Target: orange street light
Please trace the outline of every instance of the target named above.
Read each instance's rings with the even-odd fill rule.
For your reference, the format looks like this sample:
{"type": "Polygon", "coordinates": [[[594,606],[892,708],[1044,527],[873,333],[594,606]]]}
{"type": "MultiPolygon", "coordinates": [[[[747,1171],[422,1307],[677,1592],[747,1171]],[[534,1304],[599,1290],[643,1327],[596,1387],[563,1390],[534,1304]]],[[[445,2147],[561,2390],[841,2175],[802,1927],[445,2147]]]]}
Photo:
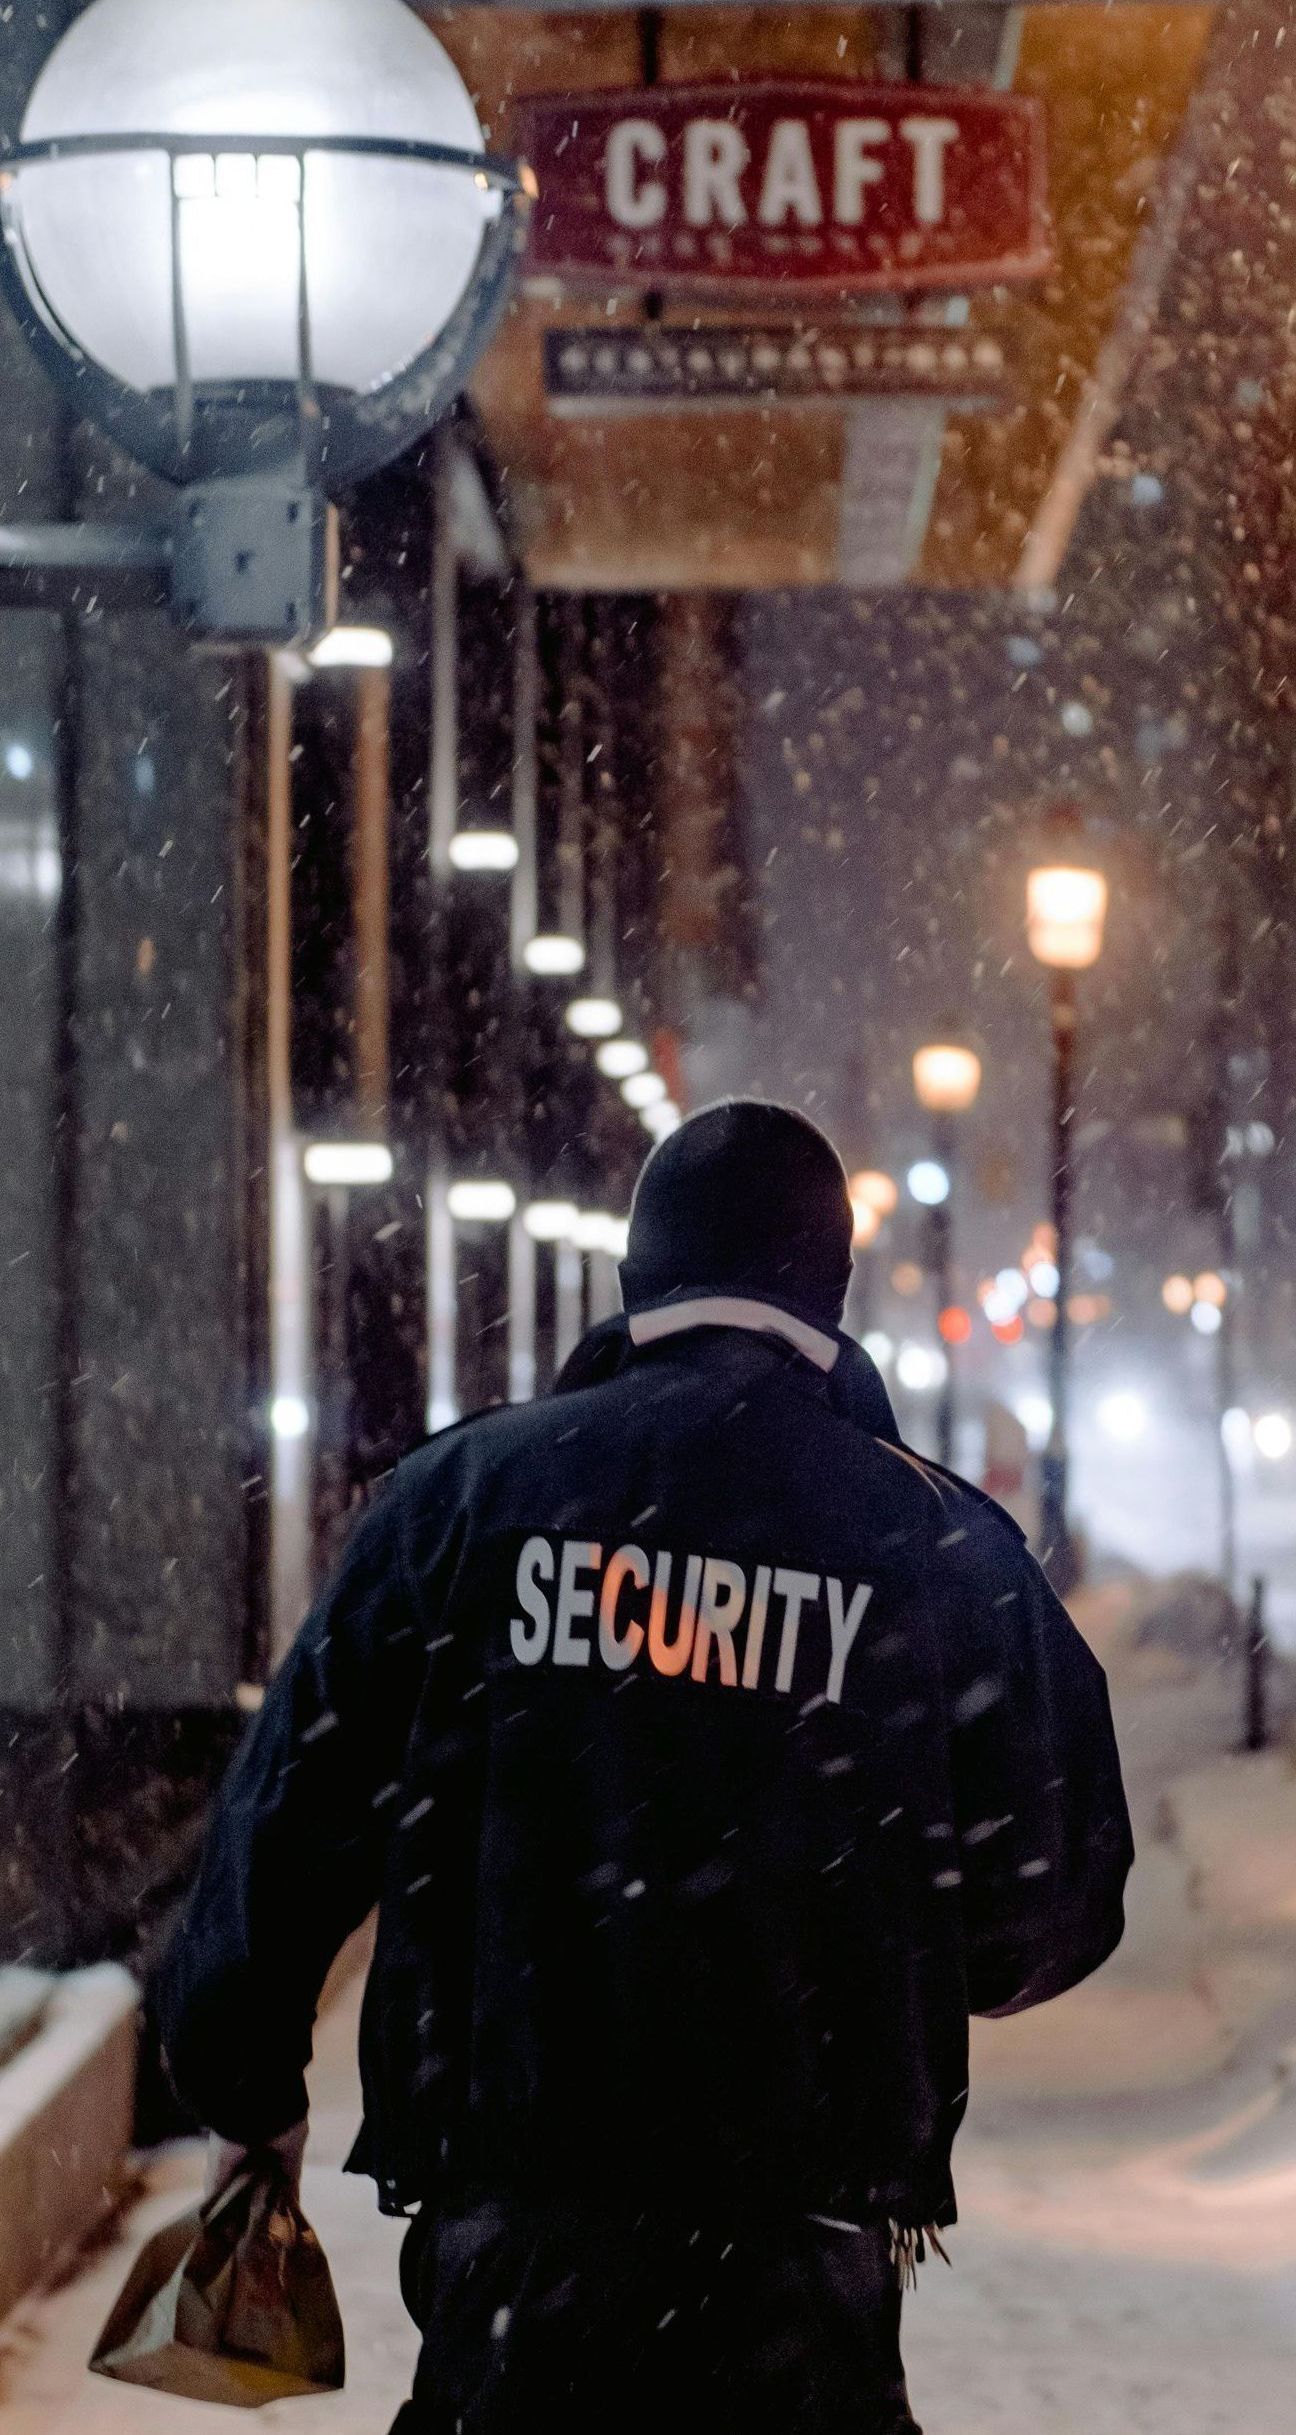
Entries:
{"type": "Polygon", "coordinates": [[[1071,972],[1091,968],[1101,955],[1108,902],[1108,882],[1099,870],[1061,861],[1032,869],[1027,879],[1027,930],[1029,946],[1037,961],[1054,970],[1071,972]]]}
{"type": "Polygon", "coordinates": [[[937,1115],[965,1114],[976,1102],[982,1078],[981,1059],[968,1046],[949,1041],[939,1041],[920,1047],[913,1059],[914,1094],[924,1111],[937,1115]]]}
{"type": "MultiPolygon", "coordinates": [[[[915,1095],[920,1106],[931,1117],[937,1164],[949,1179],[949,1188],[928,1205],[928,1265],[935,1281],[937,1320],[956,1306],[952,1193],[955,1176],[956,1118],[966,1115],[976,1101],[983,1075],[980,1056],[959,1037],[957,1027],[950,1025],[915,1052],[912,1069],[915,1095]]],[[[937,1410],[938,1459],[947,1469],[953,1463],[956,1413],[955,1347],[963,1338],[947,1338],[950,1349],[937,1410]]]]}
{"type": "Polygon", "coordinates": [[[1077,1565],[1068,1512],[1069,1451],[1067,1426],[1068,1322],[1070,1317],[1072,1158],[1077,973],[1091,968],[1101,955],[1108,900],[1108,880],[1085,853],[1085,836],[1080,814],[1064,805],[1053,814],[1046,831],[1047,858],[1029,872],[1026,888],[1026,928],[1031,953],[1051,974],[1052,1108],[1052,1222],[1055,1239],[1056,1317],[1049,1341],[1049,1396],[1052,1412],[1050,1437],[1041,1461],[1040,1550],[1055,1588],[1063,1597],[1076,1585],[1077,1565]]]}
{"type": "Polygon", "coordinates": [[[877,1238],[882,1222],[882,1217],[876,1206],[852,1193],[852,1207],[854,1223],[852,1241],[855,1249],[860,1250],[869,1248],[877,1238]]]}
{"type": "Polygon", "coordinates": [[[890,1175],[882,1171],[862,1170],[850,1177],[849,1190],[853,1204],[862,1203],[873,1208],[882,1219],[894,1213],[898,1203],[898,1185],[890,1175]]]}

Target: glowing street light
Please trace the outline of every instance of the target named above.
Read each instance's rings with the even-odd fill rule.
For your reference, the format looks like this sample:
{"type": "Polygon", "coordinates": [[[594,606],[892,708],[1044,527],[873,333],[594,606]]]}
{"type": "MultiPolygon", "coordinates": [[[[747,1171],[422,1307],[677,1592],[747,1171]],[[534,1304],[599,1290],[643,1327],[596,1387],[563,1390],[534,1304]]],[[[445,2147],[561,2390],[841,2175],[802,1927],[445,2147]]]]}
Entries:
{"type": "Polygon", "coordinates": [[[669,1096],[667,1084],[663,1077],[653,1071],[641,1071],[630,1076],[621,1084],[621,1096],[627,1105],[638,1112],[650,1109],[656,1104],[666,1102],[669,1096]]]}
{"type": "Polygon", "coordinates": [[[883,1171],[865,1169],[853,1174],[849,1181],[849,1192],[853,1204],[863,1204],[873,1207],[881,1219],[891,1215],[897,1208],[899,1196],[898,1187],[893,1177],[883,1171]]]}
{"type": "MultiPolygon", "coordinates": [[[[94,566],[149,565],[169,581],[175,617],[187,630],[261,642],[306,642],[332,625],[336,599],[336,516],[326,499],[392,460],[434,424],[463,385],[502,309],[535,186],[529,172],[486,152],[472,97],[444,47],[401,0],[126,0],[94,0],[53,47],[29,94],[18,141],[0,162],[0,283],[30,346],[82,415],[181,491],[169,529],[99,528],[94,566]]],[[[70,541],[33,526],[5,533],[8,566],[68,566],[70,541]]]]}
{"type": "Polygon", "coordinates": [[[620,1031],[623,1019],[621,1008],[613,999],[599,996],[576,998],[567,1006],[565,1018],[568,1027],[577,1038],[605,1040],[620,1031]]]}
{"type": "Polygon", "coordinates": [[[939,1162],[931,1159],[924,1159],[914,1163],[908,1171],[906,1182],[912,1198],[927,1209],[937,1208],[946,1203],[950,1197],[951,1181],[947,1167],[939,1162]]]}
{"type": "Polygon", "coordinates": [[[1071,1208],[1076,1014],[1075,975],[1093,966],[1101,953],[1108,899],[1107,878],[1086,858],[1083,823],[1073,807],[1059,807],[1047,825],[1046,844],[1054,850],[1027,876],[1026,923],[1030,951],[1051,975],[1050,1022],[1052,1053],[1052,1132],[1051,1136],[1053,1264],[1057,1273],[1055,1324],[1049,1334],[1049,1399],[1053,1413],[1049,1440],[1041,1460],[1040,1532],[1042,1553],[1055,1587],[1063,1596],[1076,1584],[1077,1563],[1068,1510],[1069,1464],[1068,1413],[1070,1308],[1072,1273],[1071,1208]]]}
{"type": "Polygon", "coordinates": [[[919,1049],[913,1059],[913,1079],[917,1101],[926,1111],[935,1115],[964,1114],[974,1105],[979,1092],[982,1076],[981,1060],[971,1048],[952,1042],[935,1042],[919,1049]]]}
{"type": "Polygon", "coordinates": [[[506,1181],[490,1179],[466,1179],[451,1184],[447,1193],[447,1208],[452,1219],[466,1223],[505,1223],[513,1217],[517,1206],[516,1193],[506,1181]]]}
{"type": "MultiPolygon", "coordinates": [[[[938,1324],[940,1315],[956,1307],[952,1203],[956,1145],[955,1120],[972,1110],[982,1081],[981,1058],[950,1027],[915,1053],[912,1067],[915,1096],[932,1121],[936,1156],[910,1171],[910,1190],[928,1209],[929,1266],[935,1281],[938,1324]]],[[[948,1468],[953,1462],[956,1421],[954,1347],[960,1339],[950,1337],[937,1414],[938,1459],[948,1468]]]]}
{"type": "Polygon", "coordinates": [[[460,830],[450,838],[447,850],[451,866],[458,872],[468,874],[509,874],[517,867],[520,847],[511,831],[481,828],[460,830]]]}
{"type": "Polygon", "coordinates": [[[1117,1443],[1127,1445],[1135,1444],[1145,1435],[1148,1424],[1148,1413],[1145,1401],[1136,1391],[1124,1390],[1110,1393],[1099,1402],[1097,1413],[1099,1424],[1103,1431],[1117,1443]]]}
{"type": "Polygon", "coordinates": [[[523,961],[528,971],[540,978],[570,978],[583,970],[585,959],[584,946],[576,939],[566,933],[539,933],[530,939],[523,948],[523,961]]]}
{"type": "Polygon", "coordinates": [[[641,1043],[627,1038],[606,1039],[595,1052],[595,1062],[600,1073],[612,1080],[621,1081],[646,1070],[650,1062],[648,1051],[641,1043]]]}
{"type": "Polygon", "coordinates": [[[896,1374],[900,1385],[908,1392],[925,1393],[943,1386],[948,1374],[948,1360],[943,1352],[919,1343],[907,1342],[901,1345],[896,1361],[896,1374]]]}
{"type": "Polygon", "coordinates": [[[1258,1415],[1253,1425],[1253,1434],[1256,1450],[1267,1461],[1281,1461],[1290,1453],[1293,1442],[1292,1424],[1280,1411],[1258,1415]]]}
{"type": "Polygon", "coordinates": [[[378,1143],[316,1142],[307,1146],[303,1155],[303,1167],[308,1180],[319,1187],[381,1186],[391,1180],[394,1169],[393,1155],[389,1147],[378,1143]]]}
{"type": "Polygon", "coordinates": [[[339,624],[333,627],[312,647],[307,656],[311,669],[323,671],[345,668],[386,669],[392,667],[394,656],[393,637],[383,629],[339,624]]]}
{"type": "Polygon", "coordinates": [[[1041,1451],[1047,1443],[1052,1428],[1052,1409],[1047,1397],[1039,1392],[1027,1392],[1018,1399],[1015,1409],[1033,1451],[1041,1451]]]}
{"type": "Polygon", "coordinates": [[[1099,870],[1061,863],[1044,865],[1030,872],[1027,884],[1027,926],[1029,947],[1036,960],[1053,969],[1073,972],[1093,967],[1101,954],[1108,901],[1108,883],[1099,870]]]}
{"type": "Polygon", "coordinates": [[[866,1257],[878,1239],[885,1221],[897,1208],[900,1191],[894,1178],[883,1170],[862,1169],[851,1175],[848,1186],[853,1216],[852,1247],[860,1256],[852,1289],[850,1325],[857,1328],[865,1325],[872,1305],[874,1286],[871,1261],[866,1257]]]}
{"type": "Polygon", "coordinates": [[[556,1200],[531,1202],[523,1212],[523,1227],[532,1240],[539,1243],[558,1243],[569,1238],[579,1216],[578,1208],[574,1203],[556,1200]]]}

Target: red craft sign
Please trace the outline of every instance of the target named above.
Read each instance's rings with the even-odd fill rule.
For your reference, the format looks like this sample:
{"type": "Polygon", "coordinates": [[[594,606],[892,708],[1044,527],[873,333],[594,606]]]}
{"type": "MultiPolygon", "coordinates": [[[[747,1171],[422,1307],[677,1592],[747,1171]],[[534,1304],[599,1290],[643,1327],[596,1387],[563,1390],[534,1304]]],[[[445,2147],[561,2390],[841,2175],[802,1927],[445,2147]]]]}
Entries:
{"type": "Polygon", "coordinates": [[[946,90],[898,83],[863,86],[842,82],[682,86],[535,98],[519,103],[521,144],[540,184],[528,255],[530,276],[563,284],[758,291],[761,297],[957,289],[1040,276],[1051,263],[1042,113],[1034,100],[977,88],[946,90]]]}

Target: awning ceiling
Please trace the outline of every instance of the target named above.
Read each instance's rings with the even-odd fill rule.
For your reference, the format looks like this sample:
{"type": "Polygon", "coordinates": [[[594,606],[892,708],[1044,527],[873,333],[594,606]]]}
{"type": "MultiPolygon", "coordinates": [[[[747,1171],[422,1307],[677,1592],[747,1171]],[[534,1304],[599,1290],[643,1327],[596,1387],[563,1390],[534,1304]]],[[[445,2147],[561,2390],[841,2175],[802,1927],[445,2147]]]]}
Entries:
{"type": "MultiPolygon", "coordinates": [[[[1047,121],[1050,205],[1056,234],[1055,269],[1025,289],[987,288],[967,300],[966,336],[999,346],[1010,396],[1000,411],[956,412],[906,399],[556,415],[544,389],[545,332],[634,327],[645,311],[635,295],[519,296],[477,377],[475,396],[510,491],[520,546],[538,583],[585,588],[759,587],[830,582],[1008,586],[1045,558],[1039,531],[1058,522],[1051,490],[1121,314],[1139,239],[1155,218],[1164,170],[1201,67],[1214,8],[1128,0],[1109,6],[1060,0],[1012,12],[984,6],[927,12],[929,76],[955,81],[960,17],[974,71],[998,60],[1001,82],[1040,101],[1047,121]]],[[[516,145],[516,105],[526,95],[640,87],[645,71],[637,13],[609,7],[554,15],[483,5],[427,14],[470,85],[494,146],[516,145]]],[[[656,71],[662,83],[742,78],[891,78],[906,68],[894,9],[714,8],[686,0],[659,20],[656,71]]],[[[663,322],[687,329],[735,315],[669,296],[663,322]]]]}

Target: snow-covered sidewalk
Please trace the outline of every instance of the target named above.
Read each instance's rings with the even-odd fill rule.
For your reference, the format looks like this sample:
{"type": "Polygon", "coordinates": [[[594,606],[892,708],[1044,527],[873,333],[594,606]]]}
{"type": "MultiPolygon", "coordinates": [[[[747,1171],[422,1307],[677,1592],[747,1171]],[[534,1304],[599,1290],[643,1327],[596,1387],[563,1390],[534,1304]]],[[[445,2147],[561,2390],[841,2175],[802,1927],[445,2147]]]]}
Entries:
{"type": "MultiPolygon", "coordinates": [[[[398,2298],[397,2262],[403,2226],[378,2216],[370,2184],[341,2174],[340,2165],[354,2132],[358,2103],[354,2056],[360,1989],[354,1981],[321,2022],[312,2079],[312,2134],[303,2187],[304,2204],[328,2254],[346,2325],[349,2382],[343,2395],[273,2403],[256,2416],[256,2427],[305,2435],[383,2435],[409,2387],[418,2343],[398,2298]]],[[[88,2375],[83,2364],[143,2238],[193,2202],[202,2178],[202,2149],[188,2142],[162,2153],[152,2165],[140,2200],[59,2291],[20,2306],[0,2329],[0,2424],[4,2435],[216,2435],[220,2428],[250,2424],[244,2413],[171,2398],[88,2375]]]]}
{"type": "Polygon", "coordinates": [[[951,2241],[956,2270],[928,2269],[909,2311],[906,2343],[915,2407],[934,2435],[1289,2435],[1296,2416],[1296,1778],[1289,1749],[1249,1758],[1234,1753],[1239,1705],[1235,1668],[1191,1667],[1163,1649],[1132,1650],[1119,1601],[1086,1618],[1110,1672],[1140,1846],[1126,1944],[1100,1977],[1039,2014],[974,2029],[973,2107],[957,2159],[963,2222],[951,2241]]]}
{"type": "MultiPolygon", "coordinates": [[[[1163,1648],[1132,1649],[1120,1601],[1098,1601],[1084,1619],[1111,1672],[1140,1845],[1126,1945],[1098,1979],[1040,2013],[975,2029],[973,2108],[957,2157],[963,2220],[951,2243],[955,2270],[931,2262],[908,2309],[906,2346],[915,2406],[930,2435],[1292,2435],[1296,2389],[1296,1775],[1288,1755],[1233,1756],[1239,1693],[1231,1671],[1190,1665],[1163,1648]]],[[[395,2290],[400,2228],[377,2218],[369,2189],[338,2171],[355,2120],[355,1987],[327,2014],[319,2038],[305,2201],[332,2261],[347,2323],[351,2378],[344,2396],[272,2405],[259,2423],[308,2435],[384,2435],[410,2376],[415,2343],[395,2290]]],[[[6,2435],[213,2435],[225,2414],[88,2378],[82,2363],[140,2239],[189,2199],[198,2175],[197,2151],[180,2149],[156,2163],[141,2202],[63,2290],[21,2308],[0,2332],[0,2418],[6,2435]]]]}

